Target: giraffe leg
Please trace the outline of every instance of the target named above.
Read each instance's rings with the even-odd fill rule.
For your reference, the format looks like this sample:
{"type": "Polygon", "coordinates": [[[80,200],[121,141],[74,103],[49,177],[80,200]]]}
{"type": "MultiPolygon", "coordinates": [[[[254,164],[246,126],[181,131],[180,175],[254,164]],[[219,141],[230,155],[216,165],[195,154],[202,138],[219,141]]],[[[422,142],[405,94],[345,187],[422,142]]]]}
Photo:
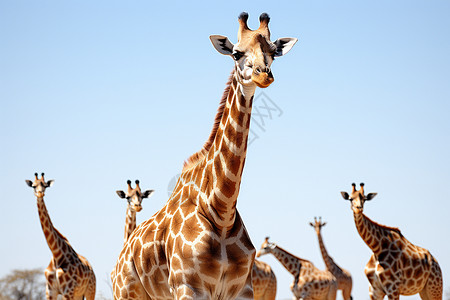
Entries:
{"type": "Polygon", "coordinates": [[[335,300],[336,298],[337,292],[337,288],[336,284],[334,284],[329,287],[329,291],[327,295],[327,300],[335,300]]]}
{"type": "Polygon", "coordinates": [[[57,300],[58,292],[54,289],[47,283],[46,286],[46,299],[49,300],[57,300]]]}
{"type": "Polygon", "coordinates": [[[96,280],[95,276],[92,271],[92,275],[90,277],[87,288],[86,289],[85,296],[86,300],[93,300],[95,299],[96,289],[96,280]]]}
{"type": "Polygon", "coordinates": [[[376,261],[374,257],[374,255],[372,255],[367,264],[364,271],[367,278],[369,282],[369,296],[371,300],[379,300],[383,299],[385,295],[386,295],[382,286],[376,273],[376,261]]]}
{"type": "Polygon", "coordinates": [[[346,286],[346,287],[342,289],[342,295],[344,300],[350,300],[352,299],[351,294],[351,285],[350,287],[346,286]]]}
{"type": "Polygon", "coordinates": [[[44,274],[46,278],[46,298],[49,300],[56,300],[58,295],[56,276],[53,265],[53,260],[52,260],[47,268],[45,269],[44,274]]]}
{"type": "Polygon", "coordinates": [[[431,272],[429,277],[428,277],[426,285],[420,293],[421,299],[426,300],[442,300],[443,290],[443,285],[442,272],[437,262],[433,257],[432,259],[431,272]]]}

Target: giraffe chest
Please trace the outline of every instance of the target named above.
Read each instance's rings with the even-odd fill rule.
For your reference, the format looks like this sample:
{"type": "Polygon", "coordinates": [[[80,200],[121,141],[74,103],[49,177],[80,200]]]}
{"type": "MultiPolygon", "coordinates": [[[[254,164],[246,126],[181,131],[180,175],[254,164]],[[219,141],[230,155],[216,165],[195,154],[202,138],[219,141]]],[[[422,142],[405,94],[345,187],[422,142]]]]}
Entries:
{"type": "MultiPolygon", "coordinates": [[[[244,225],[238,214],[234,226],[228,230],[223,235],[201,214],[192,211],[183,215],[183,218],[174,218],[179,212],[174,213],[171,219],[166,214],[164,218],[159,219],[158,215],[148,222],[138,226],[130,238],[131,243],[128,250],[124,250],[122,254],[125,258],[125,264],[127,270],[134,266],[147,293],[156,299],[172,299],[172,294],[181,286],[186,285],[202,297],[221,299],[232,298],[237,295],[229,294],[239,292],[245,284],[250,272],[254,257],[255,251],[244,225]],[[210,294],[204,295],[205,291],[210,294]]],[[[124,273],[119,268],[121,267],[116,265],[116,273],[124,273]]]]}

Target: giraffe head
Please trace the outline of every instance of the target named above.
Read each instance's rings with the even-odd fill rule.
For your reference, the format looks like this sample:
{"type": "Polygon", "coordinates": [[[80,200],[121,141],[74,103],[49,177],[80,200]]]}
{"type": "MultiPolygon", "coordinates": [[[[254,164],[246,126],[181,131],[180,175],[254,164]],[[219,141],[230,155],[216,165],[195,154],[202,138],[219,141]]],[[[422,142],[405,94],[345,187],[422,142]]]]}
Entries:
{"type": "Polygon", "coordinates": [[[143,194],[141,191],[139,184],[139,180],[135,180],[136,187],[133,189],[131,186],[131,182],[129,179],[127,182],[128,188],[126,194],[124,191],[120,190],[116,191],[116,192],[120,198],[127,199],[128,203],[130,209],[134,211],[139,212],[142,210],[142,203],[143,199],[150,197],[153,194],[154,190],[146,190],[143,194]]]}
{"type": "Polygon", "coordinates": [[[327,224],[326,222],[322,222],[322,220],[320,216],[318,220],[315,216],[314,219],[314,223],[310,222],[309,224],[313,227],[314,227],[315,230],[317,234],[319,234],[322,227],[326,225],[327,224]]]}
{"type": "Polygon", "coordinates": [[[363,212],[364,205],[365,201],[369,201],[373,199],[377,194],[378,193],[370,193],[366,195],[364,195],[364,183],[360,183],[360,190],[356,190],[356,184],[352,182],[352,191],[350,195],[346,192],[342,191],[341,194],[344,199],[347,200],[351,201],[351,207],[352,209],[355,214],[359,214],[363,212]]]}
{"type": "Polygon", "coordinates": [[[297,42],[297,38],[283,38],[277,39],[274,43],[270,39],[270,33],[268,25],[270,19],[267,13],[260,14],[260,27],[256,30],[252,30],[247,26],[248,14],[244,12],[239,15],[238,22],[239,20],[238,43],[232,44],[227,37],[219,35],[211,35],[210,38],[216,50],[222,54],[231,56],[235,62],[235,66],[241,85],[255,84],[262,88],[268,87],[274,80],[270,67],[274,59],[287,53],[293,46],[297,42]]]}
{"type": "Polygon", "coordinates": [[[276,245],[275,243],[269,242],[269,237],[266,237],[264,241],[261,246],[261,249],[257,251],[256,256],[257,257],[271,253],[274,248],[275,250],[276,245]]]}
{"type": "Polygon", "coordinates": [[[44,197],[46,188],[47,188],[53,185],[54,181],[55,180],[50,180],[46,182],[44,179],[44,173],[41,174],[41,178],[39,180],[38,175],[38,173],[35,173],[35,180],[33,181],[29,180],[25,180],[28,186],[32,187],[34,189],[34,193],[38,198],[42,198],[44,197]]]}

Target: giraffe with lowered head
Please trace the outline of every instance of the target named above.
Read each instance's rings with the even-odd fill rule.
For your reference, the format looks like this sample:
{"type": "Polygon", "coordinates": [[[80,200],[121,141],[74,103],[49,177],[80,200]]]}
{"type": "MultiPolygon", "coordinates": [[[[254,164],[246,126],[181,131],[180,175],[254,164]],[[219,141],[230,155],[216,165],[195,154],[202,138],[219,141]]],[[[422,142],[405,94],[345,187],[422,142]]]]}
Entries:
{"type": "Polygon", "coordinates": [[[255,259],[252,269],[252,282],[254,297],[255,300],[275,300],[276,296],[277,286],[277,280],[275,275],[271,267],[266,263],[255,259]]]}
{"type": "Polygon", "coordinates": [[[139,180],[135,180],[136,187],[133,189],[131,186],[131,182],[129,179],[127,182],[128,189],[127,187],[127,192],[120,190],[116,191],[117,195],[121,198],[127,200],[127,206],[125,227],[124,240],[125,244],[129,237],[136,227],[136,213],[142,211],[142,203],[143,199],[148,198],[153,194],[154,190],[147,190],[142,193],[139,184],[140,184],[139,180]]]}
{"type": "Polygon", "coordinates": [[[81,299],[92,300],[95,298],[96,286],[96,280],[94,272],[89,262],[82,256],[76,253],[68,241],[53,225],[44,202],[45,190],[54,184],[54,180],[45,181],[43,172],[40,179],[35,172],[35,181],[26,180],[27,185],[34,189],[34,193],[37,198],[37,203],[40,222],[48,245],[51,251],[53,256],[48,266],[45,270],[46,284],[46,298],[50,300],[56,300],[58,295],[62,295],[62,300],[83,300],[81,299]]]}
{"type": "Polygon", "coordinates": [[[413,295],[419,293],[422,300],[442,300],[443,281],[440,267],[437,261],[428,250],[413,244],[406,239],[398,228],[390,227],[379,224],[369,219],[363,212],[365,202],[373,199],[378,193],[370,193],[365,195],[363,182],[360,185],[360,190],[355,189],[357,184],[353,183],[351,193],[341,192],[343,198],[350,201],[356,227],[361,237],[373,253],[365,268],[365,273],[369,281],[369,294],[371,300],[380,300],[387,296],[389,300],[398,300],[400,295],[413,295]]]}
{"type": "Polygon", "coordinates": [[[333,259],[328,253],[325,247],[321,233],[321,229],[328,223],[322,221],[321,216],[318,220],[315,216],[314,223],[310,222],[310,224],[315,230],[318,237],[319,244],[322,256],[328,271],[333,274],[337,281],[337,289],[342,290],[343,300],[351,300],[352,282],[352,278],[350,272],[342,268],[335,263],[333,259]]]}
{"type": "Polygon", "coordinates": [[[251,286],[251,272],[254,260],[255,250],[236,207],[246,155],[253,98],[257,86],[264,88],[269,86],[274,80],[270,67],[275,57],[281,56],[289,51],[297,40],[293,38],[281,38],[272,43],[268,26],[269,18],[267,14],[260,15],[260,27],[256,30],[250,30],[247,24],[248,14],[242,13],[239,17],[238,43],[233,44],[224,36],[214,35],[209,37],[217,51],[232,58],[235,65],[222,97],[211,134],[201,150],[190,157],[186,163],[171,195],[165,206],[149,219],[137,226],[120,253],[113,274],[113,292],[116,299],[253,299],[253,292],[251,286]]]}
{"type": "Polygon", "coordinates": [[[257,253],[257,257],[271,253],[286,269],[290,273],[294,276],[294,282],[290,285],[291,290],[294,295],[293,299],[314,300],[336,300],[337,283],[335,278],[329,271],[325,270],[323,271],[316,268],[312,262],[295,256],[274,243],[270,242],[267,236],[260,249],[257,253]]]}

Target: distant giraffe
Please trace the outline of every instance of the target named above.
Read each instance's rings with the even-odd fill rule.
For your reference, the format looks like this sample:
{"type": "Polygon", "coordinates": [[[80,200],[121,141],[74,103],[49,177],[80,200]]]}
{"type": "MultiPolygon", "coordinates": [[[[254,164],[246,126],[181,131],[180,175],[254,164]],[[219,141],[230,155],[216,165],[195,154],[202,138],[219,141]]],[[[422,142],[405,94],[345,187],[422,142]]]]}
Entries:
{"type": "Polygon", "coordinates": [[[276,277],[272,269],[268,264],[261,261],[255,259],[252,269],[252,282],[254,297],[255,300],[275,300],[276,296],[277,286],[277,282],[276,277]]]}
{"type": "Polygon", "coordinates": [[[133,189],[131,186],[131,182],[129,179],[127,182],[128,187],[127,192],[120,190],[116,191],[119,197],[127,200],[127,207],[124,238],[124,242],[125,244],[129,237],[136,227],[136,212],[140,212],[142,209],[142,200],[149,197],[153,194],[154,190],[146,190],[143,194],[139,185],[139,180],[135,180],[136,187],[133,189]]]}
{"type": "Polygon", "coordinates": [[[365,273],[369,281],[369,293],[371,300],[382,300],[386,294],[389,300],[398,300],[400,295],[413,295],[419,293],[422,300],[442,300],[443,281],[440,267],[437,261],[428,250],[417,246],[408,241],[402,234],[398,228],[390,227],[376,223],[363,214],[364,203],[374,198],[378,193],[364,194],[364,184],[360,183],[360,191],[356,190],[356,184],[352,183],[352,191],[350,195],[346,192],[341,192],[344,199],[350,201],[356,227],[361,237],[368,246],[374,252],[366,266],[365,273]]]}
{"type": "Polygon", "coordinates": [[[27,185],[33,188],[36,196],[39,215],[41,226],[48,244],[53,256],[49,265],[45,270],[46,284],[46,298],[50,300],[56,300],[58,295],[62,295],[63,300],[80,300],[84,299],[91,300],[95,299],[96,285],[96,278],[93,270],[86,258],[76,253],[66,238],[54,227],[52,223],[44,202],[45,189],[53,185],[54,180],[44,181],[44,173],[42,173],[40,180],[36,172],[34,182],[26,180],[27,185]]]}
{"type": "MultiPolygon", "coordinates": [[[[254,299],[251,284],[251,272],[256,252],[236,207],[247,150],[253,98],[256,87],[268,87],[274,80],[270,67],[274,58],[281,56],[288,52],[298,39],[284,38],[271,42],[268,25],[270,17],[266,14],[260,15],[260,27],[256,30],[250,30],[247,25],[248,14],[242,13],[239,18],[238,42],[234,45],[224,36],[216,35],[209,37],[217,51],[234,59],[234,68],[222,98],[212,131],[209,138],[201,150],[190,157],[184,167],[171,196],[164,207],[157,212],[151,218],[137,226],[122,249],[112,275],[114,295],[116,299],[254,299]]],[[[196,88],[195,93],[202,93],[202,86],[208,82],[201,82],[196,88]]],[[[180,78],[187,74],[183,73],[180,78]]]]}
{"type": "Polygon", "coordinates": [[[350,272],[340,267],[334,262],[333,258],[329,256],[324,244],[321,233],[321,228],[326,225],[326,221],[322,223],[322,219],[317,220],[317,218],[314,218],[314,223],[311,222],[310,224],[315,230],[318,237],[319,244],[322,256],[328,271],[333,274],[337,281],[337,289],[342,290],[343,300],[352,300],[351,294],[352,288],[352,278],[350,272]]]}
{"type": "Polygon", "coordinates": [[[323,271],[316,268],[312,262],[297,257],[278,246],[274,243],[270,242],[267,236],[260,249],[257,253],[257,257],[270,253],[274,255],[285,268],[289,272],[294,276],[294,282],[290,285],[291,290],[294,295],[294,300],[298,299],[307,300],[336,300],[337,283],[335,277],[328,271],[323,271]]]}

